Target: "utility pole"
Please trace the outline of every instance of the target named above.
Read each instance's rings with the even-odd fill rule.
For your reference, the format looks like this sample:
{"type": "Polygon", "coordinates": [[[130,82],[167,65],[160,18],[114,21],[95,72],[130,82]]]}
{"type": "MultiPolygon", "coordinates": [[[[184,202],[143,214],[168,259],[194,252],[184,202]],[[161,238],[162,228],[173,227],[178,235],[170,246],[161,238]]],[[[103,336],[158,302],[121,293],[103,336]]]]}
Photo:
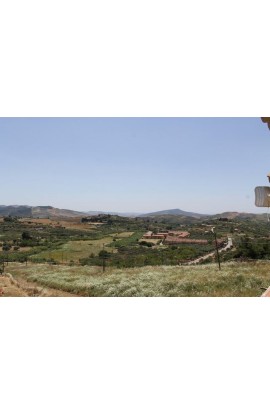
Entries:
{"type": "Polygon", "coordinates": [[[213,226],[212,231],[214,235],[215,241],[215,245],[216,249],[217,257],[219,268],[220,271],[221,269],[220,258],[219,253],[217,240],[216,231],[215,233],[214,228],[213,226]]]}
{"type": "Polygon", "coordinates": [[[103,273],[104,273],[106,269],[105,254],[105,246],[103,243],[103,273]]]}

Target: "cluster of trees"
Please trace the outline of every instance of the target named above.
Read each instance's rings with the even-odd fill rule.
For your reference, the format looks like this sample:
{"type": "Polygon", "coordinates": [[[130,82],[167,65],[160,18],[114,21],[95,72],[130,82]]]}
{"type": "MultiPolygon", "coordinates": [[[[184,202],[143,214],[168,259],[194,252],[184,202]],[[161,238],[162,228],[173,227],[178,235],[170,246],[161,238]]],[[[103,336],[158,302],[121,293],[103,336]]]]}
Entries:
{"type": "Polygon", "coordinates": [[[104,264],[104,259],[106,262],[106,266],[119,267],[117,268],[140,267],[150,265],[177,265],[181,263],[195,258],[198,254],[197,249],[190,246],[185,246],[181,247],[173,246],[162,250],[156,249],[150,249],[145,246],[134,248],[124,246],[118,249],[118,253],[112,253],[105,250],[101,251],[97,257],[92,255],[80,261],[82,265],[103,266],[104,264]]]}
{"type": "Polygon", "coordinates": [[[15,215],[15,217],[9,216],[7,216],[3,218],[4,223],[15,223],[19,220],[18,219],[15,215]]]}
{"type": "Polygon", "coordinates": [[[246,237],[241,238],[241,239],[234,256],[235,258],[254,259],[270,259],[270,239],[259,238],[257,239],[251,239],[247,237],[246,237]]]}
{"type": "Polygon", "coordinates": [[[81,220],[82,223],[88,223],[86,222],[93,223],[106,223],[111,219],[111,215],[99,214],[100,215],[85,217],[84,216],[81,220]]]}
{"type": "Polygon", "coordinates": [[[7,252],[13,249],[14,251],[18,251],[20,248],[20,246],[16,245],[14,245],[11,243],[4,242],[1,246],[2,246],[2,250],[3,252],[7,252]]]}

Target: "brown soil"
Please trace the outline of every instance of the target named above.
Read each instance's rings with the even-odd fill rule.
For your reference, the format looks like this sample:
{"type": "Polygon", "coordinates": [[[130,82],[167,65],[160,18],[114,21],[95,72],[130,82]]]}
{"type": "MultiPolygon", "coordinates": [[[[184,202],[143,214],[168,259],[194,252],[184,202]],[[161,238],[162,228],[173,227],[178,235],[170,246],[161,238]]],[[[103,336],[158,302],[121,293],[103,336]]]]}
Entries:
{"type": "MultiPolygon", "coordinates": [[[[91,231],[96,229],[97,225],[96,223],[90,223],[94,225],[91,226],[87,223],[81,223],[81,217],[71,218],[62,218],[56,217],[54,218],[45,218],[35,219],[37,218],[25,219],[27,218],[20,219],[21,222],[32,227],[33,225],[38,227],[39,226],[44,226],[44,225],[53,227],[54,228],[60,227],[68,229],[81,230],[91,231]]],[[[97,223],[100,224],[102,223],[97,223]]]]}
{"type": "Polygon", "coordinates": [[[0,276],[0,297],[21,297],[28,296],[24,290],[13,284],[8,276],[0,276]]]}

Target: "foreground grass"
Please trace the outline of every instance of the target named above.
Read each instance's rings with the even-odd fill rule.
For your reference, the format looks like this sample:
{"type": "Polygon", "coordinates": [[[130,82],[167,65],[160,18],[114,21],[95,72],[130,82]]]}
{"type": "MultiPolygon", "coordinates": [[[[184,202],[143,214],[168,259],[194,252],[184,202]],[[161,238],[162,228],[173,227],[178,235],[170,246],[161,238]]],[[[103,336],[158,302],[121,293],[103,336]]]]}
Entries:
{"type": "Polygon", "coordinates": [[[212,264],[207,265],[183,267],[175,266],[150,266],[142,268],[118,269],[108,269],[105,274],[97,267],[78,266],[70,267],[65,266],[31,265],[27,266],[15,264],[9,266],[9,270],[15,278],[19,276],[47,287],[63,290],[84,296],[99,297],[103,296],[107,297],[112,296],[116,297],[143,296],[213,296],[260,296],[262,292],[261,287],[268,287],[270,283],[270,262],[256,262],[252,263],[230,263],[222,264],[222,271],[218,270],[216,265],[212,264]]]}

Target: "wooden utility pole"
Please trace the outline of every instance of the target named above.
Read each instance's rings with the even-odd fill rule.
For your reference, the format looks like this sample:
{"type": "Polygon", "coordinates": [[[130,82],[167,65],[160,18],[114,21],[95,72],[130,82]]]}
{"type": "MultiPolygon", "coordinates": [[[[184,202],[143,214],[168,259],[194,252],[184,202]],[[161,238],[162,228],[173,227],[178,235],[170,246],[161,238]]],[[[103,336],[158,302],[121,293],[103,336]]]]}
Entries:
{"type": "Polygon", "coordinates": [[[103,243],[103,273],[104,273],[106,269],[105,254],[105,246],[103,243]]]}
{"type": "Polygon", "coordinates": [[[212,231],[214,235],[215,240],[215,244],[217,256],[218,266],[219,264],[219,270],[221,270],[220,258],[219,253],[217,239],[216,232],[215,232],[213,227],[212,231]]]}

